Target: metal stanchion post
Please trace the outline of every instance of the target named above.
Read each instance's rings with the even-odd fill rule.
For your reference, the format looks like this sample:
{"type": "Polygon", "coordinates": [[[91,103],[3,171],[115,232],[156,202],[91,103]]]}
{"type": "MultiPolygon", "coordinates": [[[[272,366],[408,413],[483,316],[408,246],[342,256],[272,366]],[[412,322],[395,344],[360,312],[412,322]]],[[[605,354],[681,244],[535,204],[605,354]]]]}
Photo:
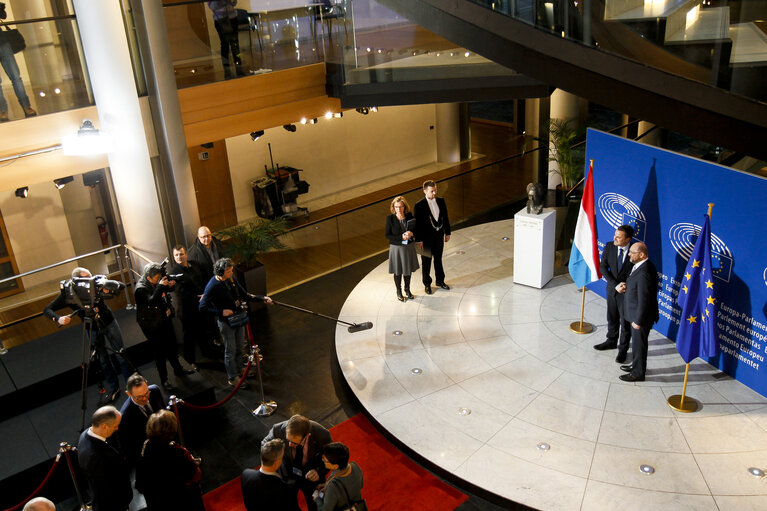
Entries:
{"type": "Polygon", "coordinates": [[[258,376],[261,400],[259,405],[252,412],[254,416],[263,417],[272,415],[276,409],[277,403],[274,401],[265,402],[264,390],[262,378],[261,365],[261,358],[258,345],[251,345],[251,351],[250,360],[255,362],[258,376]]]}
{"type": "Polygon", "coordinates": [[[74,466],[71,461],[70,454],[75,449],[66,442],[61,442],[58,454],[57,455],[57,462],[63,454],[66,460],[67,464],[73,483],[80,506],[80,511],[89,511],[93,508],[85,503],[81,491],[79,487],[75,473],[74,466]]]}
{"type": "Polygon", "coordinates": [[[186,445],[182,429],[180,416],[179,411],[178,404],[181,400],[176,395],[171,395],[169,399],[169,407],[172,407],[174,413],[176,417],[178,425],[178,429],[179,439],[182,445],[186,445]]]}

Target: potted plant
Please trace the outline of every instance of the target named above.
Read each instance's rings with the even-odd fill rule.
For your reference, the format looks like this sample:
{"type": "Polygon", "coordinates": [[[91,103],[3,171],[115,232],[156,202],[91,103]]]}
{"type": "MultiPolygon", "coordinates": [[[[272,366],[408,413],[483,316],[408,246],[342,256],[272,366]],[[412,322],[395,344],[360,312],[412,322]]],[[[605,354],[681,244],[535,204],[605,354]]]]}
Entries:
{"type": "Polygon", "coordinates": [[[288,232],[288,225],[285,219],[268,220],[258,219],[226,228],[217,233],[217,237],[223,242],[225,254],[233,260],[238,279],[250,293],[266,295],[266,274],[265,267],[257,260],[260,255],[272,249],[282,249],[286,248],[280,237],[288,232]]]}
{"type": "Polygon", "coordinates": [[[582,136],[582,130],[572,120],[552,119],[548,123],[549,144],[550,149],[548,161],[557,163],[555,167],[550,169],[549,172],[559,174],[562,184],[557,186],[557,197],[558,205],[565,205],[566,201],[563,195],[577,185],[579,180],[583,177],[585,157],[585,147],[581,145],[573,147],[582,136]]]}

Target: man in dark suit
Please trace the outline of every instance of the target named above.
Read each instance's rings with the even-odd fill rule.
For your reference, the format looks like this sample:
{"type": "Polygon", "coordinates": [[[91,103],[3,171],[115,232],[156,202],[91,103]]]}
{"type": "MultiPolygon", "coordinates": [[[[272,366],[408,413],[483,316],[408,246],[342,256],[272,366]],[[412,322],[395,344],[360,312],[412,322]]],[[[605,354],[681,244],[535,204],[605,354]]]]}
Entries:
{"type": "Polygon", "coordinates": [[[430,275],[432,260],[434,264],[436,286],[446,290],[451,289],[445,282],[445,276],[442,261],[444,244],[450,240],[451,231],[447,208],[444,198],[437,197],[437,187],[435,181],[427,180],[422,184],[425,198],[417,202],[414,207],[414,215],[416,220],[415,239],[418,244],[419,249],[431,251],[431,257],[421,256],[422,270],[422,277],[426,294],[432,294],[431,284],[432,280],[430,275]]]}
{"type": "Polygon", "coordinates": [[[210,230],[207,226],[202,226],[198,228],[197,239],[193,245],[188,249],[188,260],[198,263],[203,272],[203,282],[207,283],[213,275],[213,266],[216,261],[222,257],[224,257],[223,248],[219,240],[213,236],[210,230]]]}
{"type": "Polygon", "coordinates": [[[241,484],[244,503],[247,511],[274,510],[296,511],[300,509],[297,503],[296,492],[292,490],[282,478],[279,473],[285,449],[285,443],[279,439],[267,441],[261,448],[261,466],[258,470],[246,469],[242,472],[241,484]]]}
{"type": "Polygon", "coordinates": [[[93,511],[127,511],[133,495],[127,461],[113,446],[108,443],[108,439],[117,431],[121,421],[121,414],[112,406],[105,406],[96,410],[92,417],[92,425],[81,434],[78,445],[78,462],[88,481],[91,490],[93,511]]]}
{"type": "Polygon", "coordinates": [[[637,242],[631,245],[629,252],[630,261],[634,264],[632,270],[623,287],[625,288],[624,307],[624,317],[631,326],[631,340],[632,364],[620,366],[622,370],[629,374],[619,376],[621,380],[631,382],[644,381],[645,377],[648,346],[648,337],[653,325],[659,318],[659,313],[657,297],[658,287],[658,277],[656,268],[649,259],[648,249],[644,243],[637,242]]]}
{"type": "Polygon", "coordinates": [[[607,283],[606,291],[607,313],[607,333],[606,340],[600,344],[595,345],[593,349],[602,350],[618,348],[618,353],[615,360],[619,363],[624,363],[626,359],[631,337],[630,326],[623,317],[622,312],[624,293],[619,291],[619,285],[625,282],[633,266],[627,256],[634,230],[630,225],[622,225],[615,231],[613,241],[607,243],[604,249],[600,263],[600,270],[607,283]]]}
{"type": "Polygon", "coordinates": [[[317,507],[312,497],[317,485],[325,482],[325,477],[328,471],[322,459],[323,447],[332,441],[330,432],[319,424],[300,415],[294,415],[288,420],[274,425],[262,442],[262,447],[268,442],[274,439],[286,440],[287,444],[279,471],[284,481],[295,485],[291,493],[295,500],[298,489],[303,492],[309,511],[316,511],[317,507]]]}
{"type": "Polygon", "coordinates": [[[146,425],[149,418],[152,414],[161,410],[165,407],[165,401],[160,388],[156,385],[149,385],[146,379],[136,372],[128,379],[125,392],[129,398],[123,403],[120,412],[122,417],[118,436],[120,443],[121,451],[131,466],[135,466],[146,438],[146,425]]]}

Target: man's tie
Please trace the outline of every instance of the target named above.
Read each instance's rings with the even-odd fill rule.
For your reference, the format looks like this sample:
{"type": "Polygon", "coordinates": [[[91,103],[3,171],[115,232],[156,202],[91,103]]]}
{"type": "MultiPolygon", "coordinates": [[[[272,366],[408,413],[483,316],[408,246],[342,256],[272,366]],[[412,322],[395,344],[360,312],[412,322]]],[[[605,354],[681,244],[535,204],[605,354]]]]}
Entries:
{"type": "Polygon", "coordinates": [[[618,262],[617,267],[618,271],[620,271],[623,265],[624,259],[624,249],[625,248],[621,247],[618,250],[618,262]]]}

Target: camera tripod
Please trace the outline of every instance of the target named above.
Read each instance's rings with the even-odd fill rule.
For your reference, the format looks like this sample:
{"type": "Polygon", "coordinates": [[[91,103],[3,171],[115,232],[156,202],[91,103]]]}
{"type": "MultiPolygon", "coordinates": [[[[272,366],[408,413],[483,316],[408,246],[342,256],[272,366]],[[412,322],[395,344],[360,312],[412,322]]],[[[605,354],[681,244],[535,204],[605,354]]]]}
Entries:
{"type": "Polygon", "coordinates": [[[111,365],[119,384],[120,364],[114,367],[111,357],[115,355],[122,358],[134,373],[138,371],[135,366],[126,355],[124,349],[116,350],[108,346],[106,340],[107,335],[106,327],[97,312],[91,307],[83,307],[84,312],[82,330],[82,351],[81,366],[82,370],[81,387],[81,410],[82,414],[81,425],[81,432],[85,430],[88,396],[88,378],[91,362],[96,358],[98,367],[97,376],[100,390],[104,388],[103,382],[104,372],[110,369],[103,367],[104,363],[111,365]]]}

